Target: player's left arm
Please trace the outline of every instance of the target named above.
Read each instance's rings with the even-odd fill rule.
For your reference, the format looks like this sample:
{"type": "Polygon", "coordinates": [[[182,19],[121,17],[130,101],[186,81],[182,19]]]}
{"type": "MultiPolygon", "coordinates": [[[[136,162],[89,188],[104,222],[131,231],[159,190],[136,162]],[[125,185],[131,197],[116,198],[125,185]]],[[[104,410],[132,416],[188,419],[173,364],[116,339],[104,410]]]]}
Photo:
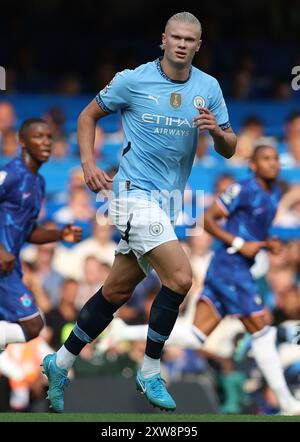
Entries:
{"type": "Polygon", "coordinates": [[[72,243],[78,243],[82,238],[82,228],[78,226],[70,225],[65,226],[63,229],[46,229],[39,225],[36,226],[31,233],[27,239],[28,242],[36,244],[42,244],[52,242],[60,241],[64,241],[72,243]]]}
{"type": "Polygon", "coordinates": [[[214,146],[216,151],[221,155],[226,158],[230,158],[234,155],[237,142],[237,138],[231,127],[224,129],[221,128],[212,112],[210,112],[206,107],[200,107],[199,110],[199,114],[194,119],[195,125],[200,131],[204,130],[208,130],[214,141],[214,146]]]}
{"type": "Polygon", "coordinates": [[[271,237],[266,240],[266,247],[271,253],[275,255],[279,255],[283,250],[284,246],[283,242],[278,238],[276,237],[271,237]]]}

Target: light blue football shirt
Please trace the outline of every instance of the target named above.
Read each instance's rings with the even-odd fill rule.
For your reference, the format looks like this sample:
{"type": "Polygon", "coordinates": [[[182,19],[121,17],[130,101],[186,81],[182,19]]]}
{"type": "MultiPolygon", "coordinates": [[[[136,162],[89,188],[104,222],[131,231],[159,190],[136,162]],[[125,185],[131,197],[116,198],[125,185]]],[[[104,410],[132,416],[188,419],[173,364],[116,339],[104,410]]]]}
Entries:
{"type": "Polygon", "coordinates": [[[116,195],[120,195],[120,189],[125,189],[136,194],[146,194],[154,191],[170,192],[177,190],[183,193],[193,162],[198,140],[198,130],[194,125],[192,119],[199,114],[197,107],[205,106],[213,113],[219,125],[224,129],[230,126],[227,109],[218,81],[211,76],[192,66],[187,81],[173,81],[163,72],[159,59],[142,65],[133,70],[125,70],[117,74],[108,86],[101,90],[96,97],[96,101],[102,110],[109,113],[120,110],[125,137],[123,152],[118,172],[114,178],[113,189],[116,195]]]}

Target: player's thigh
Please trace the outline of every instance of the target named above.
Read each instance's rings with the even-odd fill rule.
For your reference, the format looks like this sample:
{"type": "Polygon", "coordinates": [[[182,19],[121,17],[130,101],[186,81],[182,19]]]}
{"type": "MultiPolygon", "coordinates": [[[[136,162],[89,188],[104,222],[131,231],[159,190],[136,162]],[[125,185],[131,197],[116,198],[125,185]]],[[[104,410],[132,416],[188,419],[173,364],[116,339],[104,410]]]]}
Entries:
{"type": "Polygon", "coordinates": [[[221,319],[214,307],[206,301],[200,299],[197,304],[194,319],[194,325],[203,332],[207,336],[212,332],[219,323],[221,319]]]}
{"type": "Polygon", "coordinates": [[[134,254],[133,253],[125,254],[118,253],[115,257],[114,263],[106,280],[103,287],[103,294],[126,294],[130,295],[138,283],[144,279],[145,275],[141,269],[134,254]]]}
{"type": "Polygon", "coordinates": [[[163,243],[145,254],[147,260],[156,271],[162,283],[172,288],[173,284],[183,289],[187,292],[191,286],[192,282],[192,271],[190,263],[186,254],[185,253],[178,240],[174,240],[163,243]]]}
{"type": "Polygon", "coordinates": [[[24,319],[19,321],[22,325],[22,327],[25,331],[27,336],[31,339],[33,339],[38,336],[44,325],[44,322],[40,314],[38,314],[34,317],[29,319],[24,319]]]}
{"type": "Polygon", "coordinates": [[[264,328],[268,323],[268,316],[263,304],[256,282],[253,278],[250,272],[243,272],[245,273],[240,275],[240,279],[237,283],[237,288],[238,298],[242,307],[240,317],[245,327],[249,333],[254,333],[264,328]]]}
{"type": "Polygon", "coordinates": [[[261,330],[267,325],[268,325],[267,315],[265,311],[263,311],[256,314],[248,315],[250,316],[242,317],[240,318],[245,327],[248,332],[252,334],[261,330]]]}

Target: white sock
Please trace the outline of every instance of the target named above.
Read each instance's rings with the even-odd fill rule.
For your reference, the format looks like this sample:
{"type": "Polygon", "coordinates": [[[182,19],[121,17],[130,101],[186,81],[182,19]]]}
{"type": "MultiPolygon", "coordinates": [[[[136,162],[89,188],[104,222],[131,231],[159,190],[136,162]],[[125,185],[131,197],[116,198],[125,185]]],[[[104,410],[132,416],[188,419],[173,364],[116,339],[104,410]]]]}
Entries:
{"type": "Polygon", "coordinates": [[[56,363],[58,367],[67,370],[67,371],[71,369],[77,357],[77,356],[68,351],[66,347],[64,345],[57,351],[56,356],[56,363]]]}
{"type": "Polygon", "coordinates": [[[141,368],[141,372],[143,377],[145,378],[149,378],[155,375],[160,373],[160,359],[154,359],[146,355],[145,354],[143,364],[141,368]]]}
{"type": "Polygon", "coordinates": [[[129,325],[125,324],[119,336],[118,337],[119,340],[128,341],[144,340],[144,342],[147,338],[147,334],[148,326],[146,325],[129,325]]]}
{"type": "Polygon", "coordinates": [[[282,409],[288,408],[290,403],[294,399],[289,390],[286,381],[284,377],[283,370],[276,347],[276,328],[267,326],[252,335],[252,348],[255,359],[258,366],[262,372],[269,386],[274,392],[282,409]]]}
{"type": "MultiPolygon", "coordinates": [[[[207,337],[196,327],[192,325],[187,321],[183,319],[178,318],[170,335],[167,341],[166,340],[166,345],[170,345],[175,346],[182,348],[188,348],[198,350],[201,348],[207,337]]],[[[114,337],[114,342],[123,341],[121,340],[127,341],[146,340],[148,327],[147,325],[128,325],[124,322],[119,329],[116,329],[117,333],[114,337]]]]}
{"type": "Polygon", "coordinates": [[[187,348],[195,350],[201,349],[207,337],[202,331],[195,326],[190,324],[189,322],[183,319],[178,319],[176,322],[174,327],[170,335],[168,340],[166,341],[166,345],[171,345],[176,346],[183,349],[187,348]]]}
{"type": "Polygon", "coordinates": [[[6,344],[13,343],[21,343],[26,342],[26,338],[23,331],[22,327],[19,324],[15,323],[10,323],[6,321],[0,321],[0,348],[4,348],[6,344]]]}

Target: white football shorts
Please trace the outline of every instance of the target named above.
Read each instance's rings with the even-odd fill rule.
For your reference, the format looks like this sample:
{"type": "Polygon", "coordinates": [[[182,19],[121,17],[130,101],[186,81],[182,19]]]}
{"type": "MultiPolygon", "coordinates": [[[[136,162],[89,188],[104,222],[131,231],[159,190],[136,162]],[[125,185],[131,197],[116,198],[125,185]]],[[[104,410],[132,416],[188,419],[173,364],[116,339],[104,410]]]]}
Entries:
{"type": "Polygon", "coordinates": [[[121,233],[122,237],[116,249],[116,253],[127,254],[132,251],[135,255],[142,270],[147,275],[152,268],[143,255],[163,243],[177,239],[172,223],[164,210],[160,208],[157,202],[139,198],[116,198],[111,201],[109,207],[109,216],[113,223],[121,233]]]}

